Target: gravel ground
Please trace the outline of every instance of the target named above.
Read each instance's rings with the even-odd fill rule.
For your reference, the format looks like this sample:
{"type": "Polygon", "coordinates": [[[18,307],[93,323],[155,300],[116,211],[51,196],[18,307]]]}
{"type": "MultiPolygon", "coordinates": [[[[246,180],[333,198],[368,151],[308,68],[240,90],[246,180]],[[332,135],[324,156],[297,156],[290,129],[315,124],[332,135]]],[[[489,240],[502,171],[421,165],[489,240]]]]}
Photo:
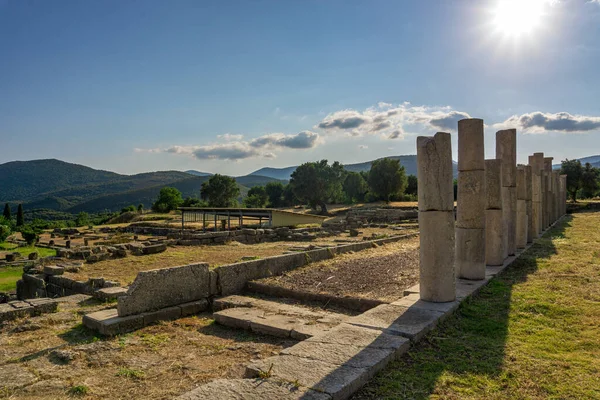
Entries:
{"type": "Polygon", "coordinates": [[[417,237],[357,253],[341,255],[332,260],[311,264],[303,268],[292,271],[285,275],[263,279],[258,282],[295,290],[339,296],[351,296],[391,302],[403,296],[403,290],[417,283],[419,274],[419,239],[417,237]]]}

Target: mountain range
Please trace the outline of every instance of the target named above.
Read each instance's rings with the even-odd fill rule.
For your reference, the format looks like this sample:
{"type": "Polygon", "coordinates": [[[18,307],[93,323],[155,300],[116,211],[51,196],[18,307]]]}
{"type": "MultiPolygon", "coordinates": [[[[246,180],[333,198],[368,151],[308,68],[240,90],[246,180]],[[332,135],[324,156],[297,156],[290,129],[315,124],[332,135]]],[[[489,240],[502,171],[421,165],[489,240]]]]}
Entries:
{"type": "MultiPolygon", "coordinates": [[[[596,155],[594,156],[590,156],[578,159],[584,167],[586,163],[589,163],[593,166],[591,167],[600,168],[600,155],[596,155]]],[[[559,169],[561,168],[561,164],[553,164],[553,169],[559,169]]]]}
{"type": "MultiPolygon", "coordinates": [[[[132,175],[125,175],[53,159],[17,161],[0,164],[0,203],[8,202],[12,204],[23,203],[26,210],[48,210],[73,214],[83,211],[93,213],[108,211],[117,211],[130,205],[143,204],[147,209],[156,198],[161,188],[171,186],[181,191],[184,197],[198,197],[202,183],[210,178],[211,173],[192,170],[184,171],[164,171],[150,172],[132,175]]],[[[297,166],[278,168],[265,167],[244,176],[234,177],[240,188],[240,201],[250,188],[276,181],[287,183],[297,166]]],[[[388,156],[399,161],[404,167],[407,175],[416,175],[416,155],[388,156]]],[[[343,165],[346,170],[355,172],[368,171],[373,161],[343,165]]],[[[584,165],[587,161],[596,167],[600,167],[600,155],[579,159],[584,165]]],[[[457,176],[457,166],[454,162],[454,175],[457,176]]],[[[561,168],[558,163],[554,168],[561,168]]]]}

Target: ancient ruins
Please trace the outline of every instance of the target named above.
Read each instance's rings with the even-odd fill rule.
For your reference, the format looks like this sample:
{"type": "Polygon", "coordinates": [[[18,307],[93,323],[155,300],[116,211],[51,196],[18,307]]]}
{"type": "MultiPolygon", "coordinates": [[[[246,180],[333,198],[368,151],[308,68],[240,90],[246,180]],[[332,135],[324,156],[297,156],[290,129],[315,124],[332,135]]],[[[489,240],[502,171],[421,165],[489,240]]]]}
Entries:
{"type": "MultiPolygon", "coordinates": [[[[210,310],[216,323],[229,327],[298,341],[278,354],[248,363],[245,368],[245,378],[215,380],[182,395],[180,399],[228,399],[234,396],[270,399],[347,399],[388,363],[403,354],[441,321],[453,313],[464,299],[472,295],[511,263],[537,238],[566,212],[566,177],[552,170],[552,158],[537,152],[529,157],[529,165],[517,165],[517,133],[514,128],[496,132],[496,159],[484,158],[484,122],[480,119],[465,119],[458,122],[458,191],[456,208],[454,202],[451,133],[439,132],[430,137],[418,137],[416,141],[418,168],[419,283],[398,293],[395,301],[366,301],[358,297],[303,293],[292,288],[270,286],[268,280],[320,262],[409,240],[417,233],[403,233],[383,238],[375,238],[231,263],[212,268],[202,260],[186,265],[139,272],[132,284],[126,287],[108,279],[96,278],[81,283],[63,275],[69,267],[48,265],[41,269],[28,268],[19,284],[20,299],[0,306],[0,321],[56,311],[56,302],[50,298],[84,293],[114,304],[110,307],[83,315],[82,322],[86,327],[106,336],[121,335],[161,321],[172,320],[210,310]],[[303,302],[320,301],[347,308],[348,313],[302,307],[303,302]],[[248,289],[271,295],[297,299],[296,305],[245,295],[248,289]]],[[[247,245],[287,239],[305,241],[331,236],[348,229],[352,232],[368,225],[364,216],[354,213],[341,223],[317,229],[293,230],[288,227],[245,229],[218,232],[215,214],[215,232],[194,231],[183,234],[176,229],[163,231],[160,241],[145,236],[140,243],[92,245],[77,233],[53,233],[52,241],[64,240],[63,257],[70,259],[122,258],[162,252],[170,246],[218,245],[235,239],[247,245]],[[71,240],[80,240],[84,246],[73,247],[71,240]]],[[[138,226],[135,235],[146,235],[145,226],[138,226]]]]}

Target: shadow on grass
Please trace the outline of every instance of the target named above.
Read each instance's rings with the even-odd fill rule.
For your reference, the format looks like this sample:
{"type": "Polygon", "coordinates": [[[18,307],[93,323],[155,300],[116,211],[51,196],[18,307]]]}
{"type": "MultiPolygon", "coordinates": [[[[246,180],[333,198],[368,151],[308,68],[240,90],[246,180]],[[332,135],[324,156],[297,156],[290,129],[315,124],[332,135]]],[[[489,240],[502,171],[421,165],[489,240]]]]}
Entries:
{"type": "MultiPolygon", "coordinates": [[[[464,301],[456,312],[427,335],[408,352],[377,375],[372,381],[353,397],[354,400],[362,399],[413,399],[428,398],[433,392],[441,377],[447,371],[457,376],[478,375],[486,375],[508,385],[511,378],[503,369],[510,311],[513,286],[526,281],[529,275],[538,270],[538,260],[549,258],[557,252],[552,239],[564,237],[565,230],[571,225],[572,216],[568,215],[550,229],[504,271],[493,279],[476,295],[464,301]]],[[[472,386],[474,382],[465,377],[464,387],[472,386]]]]}

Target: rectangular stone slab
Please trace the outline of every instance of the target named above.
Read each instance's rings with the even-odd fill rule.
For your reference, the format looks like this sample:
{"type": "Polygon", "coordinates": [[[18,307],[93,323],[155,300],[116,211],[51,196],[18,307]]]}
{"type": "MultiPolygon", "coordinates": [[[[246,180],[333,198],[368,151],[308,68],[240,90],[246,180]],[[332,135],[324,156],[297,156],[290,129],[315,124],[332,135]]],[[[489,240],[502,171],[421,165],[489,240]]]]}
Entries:
{"type": "Polygon", "coordinates": [[[393,349],[398,352],[407,350],[410,344],[409,339],[396,335],[392,335],[377,329],[372,329],[368,327],[361,327],[346,323],[342,323],[324,334],[314,336],[306,341],[311,342],[328,343],[342,345],[362,346],[363,347],[369,346],[379,348],[393,349]]]}
{"type": "Polygon", "coordinates": [[[365,368],[356,368],[338,365],[321,361],[288,355],[282,355],[265,359],[246,366],[246,377],[251,378],[258,377],[260,373],[270,371],[273,378],[279,378],[291,382],[297,382],[302,386],[330,395],[333,400],[347,399],[370,379],[376,373],[365,368]]]}
{"type": "Polygon", "coordinates": [[[202,299],[208,297],[210,292],[210,278],[208,268],[208,263],[197,263],[183,266],[139,272],[135,280],[128,290],[127,295],[118,297],[118,311],[120,317],[154,311],[164,308],[202,299]]]}
{"type": "Polygon", "coordinates": [[[352,318],[347,321],[349,324],[383,330],[387,333],[397,334],[408,338],[412,340],[417,341],[429,331],[434,328],[444,313],[430,310],[411,308],[390,304],[386,304],[374,308],[358,316],[352,318]]]}
{"type": "Polygon", "coordinates": [[[240,399],[249,400],[265,400],[270,399],[293,400],[330,400],[331,396],[302,387],[298,387],[290,382],[283,382],[272,379],[220,379],[211,382],[176,398],[178,400],[236,400],[240,399]]]}

